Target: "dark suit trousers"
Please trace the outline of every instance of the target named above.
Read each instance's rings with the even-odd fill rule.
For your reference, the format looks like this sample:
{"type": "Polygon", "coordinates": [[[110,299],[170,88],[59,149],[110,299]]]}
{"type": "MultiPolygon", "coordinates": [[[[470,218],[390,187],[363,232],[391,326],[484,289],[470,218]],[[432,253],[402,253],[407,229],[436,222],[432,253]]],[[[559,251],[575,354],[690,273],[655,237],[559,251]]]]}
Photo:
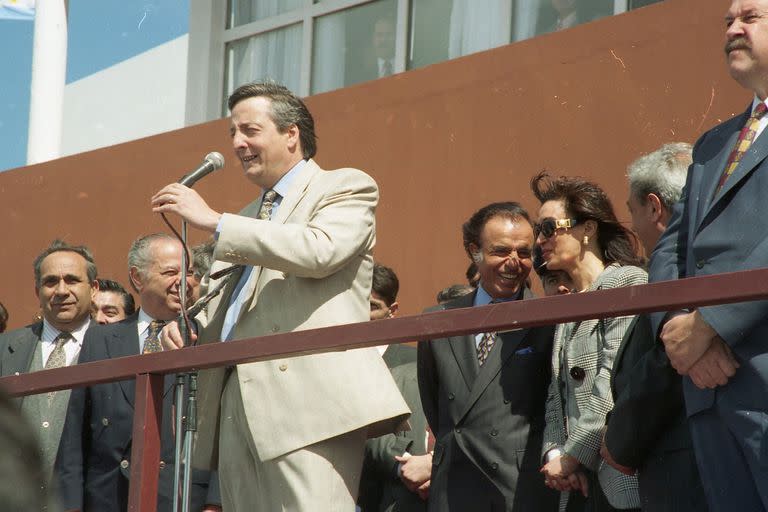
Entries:
{"type": "Polygon", "coordinates": [[[765,512],[768,508],[768,437],[764,434],[761,440],[738,439],[730,432],[743,430],[739,424],[751,421],[766,421],[767,413],[751,412],[764,418],[750,418],[750,413],[743,411],[719,412],[717,404],[712,408],[702,411],[688,418],[700,473],[708,503],[712,512],[735,511],[765,512]],[[754,456],[761,451],[753,446],[742,446],[742,444],[756,443],[761,444],[762,453],[759,458],[754,456]]]}

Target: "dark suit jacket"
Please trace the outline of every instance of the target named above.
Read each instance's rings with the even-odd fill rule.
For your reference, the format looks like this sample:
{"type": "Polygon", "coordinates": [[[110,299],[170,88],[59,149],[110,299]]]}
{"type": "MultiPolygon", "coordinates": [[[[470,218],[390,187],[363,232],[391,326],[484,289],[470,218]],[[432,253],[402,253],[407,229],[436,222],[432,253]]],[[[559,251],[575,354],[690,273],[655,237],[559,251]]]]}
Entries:
{"type": "MultiPolygon", "coordinates": [[[[550,373],[553,327],[502,332],[482,368],[478,365],[474,335],[460,336],[421,342],[418,347],[418,377],[424,412],[436,438],[428,509],[442,512],[476,510],[540,511],[557,510],[558,494],[546,488],[539,470],[544,422],[544,409],[550,373]]],[[[433,309],[438,310],[473,306],[475,292],[433,309]]]]}
{"type": "MultiPolygon", "coordinates": [[[[649,279],[653,282],[681,278],[768,267],[768,223],[762,221],[768,214],[765,192],[768,188],[768,135],[762,134],[755,140],[721,190],[716,193],[717,184],[741,129],[750,115],[751,106],[747,111],[717,126],[703,135],[696,143],[682,198],[675,207],[668,228],[660,239],[650,261],[649,279]]],[[[768,300],[755,301],[711,306],[699,308],[702,317],[731,348],[741,366],[727,384],[716,389],[698,389],[687,376],[683,382],[686,406],[689,416],[712,407],[717,399],[720,415],[741,415],[750,410],[762,415],[768,408],[768,366],[765,355],[768,351],[768,300]]],[[[738,439],[757,440],[764,438],[756,422],[744,422],[740,431],[734,433],[738,439]]],[[[651,314],[654,333],[658,333],[664,319],[664,313],[651,314]]],[[[758,458],[761,449],[758,442],[750,447],[758,458]]]]}
{"type": "Polygon", "coordinates": [[[611,385],[615,405],[607,420],[606,445],[617,463],[637,469],[641,501],[644,509],[656,511],[707,510],[684,409],[681,378],[671,365],[662,345],[656,342],[648,315],[638,315],[633,320],[620,346],[614,362],[611,385]]]}
{"type": "MultiPolygon", "coordinates": [[[[65,509],[79,509],[85,512],[120,512],[126,510],[127,504],[135,393],[135,379],[73,389],[56,464],[60,494],[65,509]]],[[[140,354],[136,314],[122,322],[109,325],[92,325],[86,333],[79,359],[81,363],[140,354]]],[[[166,375],[164,391],[158,506],[159,512],[172,510],[174,461],[173,413],[174,375],[166,375]]],[[[193,471],[191,510],[198,511],[210,499],[220,503],[217,497],[206,497],[209,472],[193,471]]]]}
{"type": "Polygon", "coordinates": [[[28,372],[30,367],[37,343],[41,338],[43,327],[43,322],[38,322],[33,324],[1,334],[0,337],[0,376],[6,376],[28,372]]]}
{"type": "Polygon", "coordinates": [[[412,429],[371,439],[366,442],[365,454],[360,483],[360,497],[358,502],[363,512],[422,512],[426,510],[426,503],[404,485],[397,475],[397,461],[393,458],[407,452],[413,455],[424,455],[426,451],[426,433],[427,423],[421,405],[418,386],[415,347],[400,345],[391,345],[384,355],[385,361],[401,361],[400,356],[405,360],[412,356],[415,360],[389,367],[393,378],[411,411],[409,422],[412,429]]]}

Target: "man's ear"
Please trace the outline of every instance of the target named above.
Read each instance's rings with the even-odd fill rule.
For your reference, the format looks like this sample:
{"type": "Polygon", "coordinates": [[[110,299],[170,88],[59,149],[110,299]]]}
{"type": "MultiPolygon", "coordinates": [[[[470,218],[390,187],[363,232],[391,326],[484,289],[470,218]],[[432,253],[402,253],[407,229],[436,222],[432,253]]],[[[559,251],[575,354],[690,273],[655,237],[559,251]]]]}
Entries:
{"type": "Polygon", "coordinates": [[[399,308],[399,303],[396,301],[389,306],[389,312],[390,312],[389,316],[392,317],[396,316],[397,312],[399,308]]]}
{"type": "Polygon", "coordinates": [[[470,243],[469,246],[469,251],[471,255],[473,261],[477,264],[481,262],[482,262],[482,255],[479,249],[474,243],[470,243]]]}
{"type": "Polygon", "coordinates": [[[140,292],[143,286],[142,279],[137,267],[131,267],[129,270],[129,277],[134,288],[139,292],[140,292]]]}
{"type": "Polygon", "coordinates": [[[287,140],[289,149],[294,150],[298,149],[300,146],[300,130],[296,124],[291,124],[287,129],[285,133],[287,136],[287,140]]]}
{"type": "Polygon", "coordinates": [[[648,202],[652,222],[658,222],[662,218],[664,210],[660,199],[657,195],[653,193],[649,193],[646,197],[646,201],[648,202]]]}

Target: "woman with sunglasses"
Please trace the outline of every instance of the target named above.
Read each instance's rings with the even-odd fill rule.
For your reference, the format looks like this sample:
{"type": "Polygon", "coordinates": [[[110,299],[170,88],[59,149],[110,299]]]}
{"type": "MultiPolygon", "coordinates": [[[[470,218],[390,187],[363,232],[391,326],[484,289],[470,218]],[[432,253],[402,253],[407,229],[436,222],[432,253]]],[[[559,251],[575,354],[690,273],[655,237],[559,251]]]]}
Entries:
{"type": "MultiPolygon", "coordinates": [[[[610,379],[614,356],[633,317],[619,317],[560,324],[556,328],[552,360],[552,379],[547,397],[542,470],[547,485],[563,492],[559,509],[570,511],[604,511],[640,509],[636,477],[624,475],[603,462],[599,454],[605,417],[613,406],[610,385],[610,379]]],[[[576,293],[647,283],[647,275],[636,252],[637,242],[633,233],[619,223],[607,194],[595,184],[580,178],[564,177],[554,179],[542,172],[531,180],[532,191],[541,204],[534,232],[545,263],[550,270],[563,270],[570,276],[576,293]]]]}

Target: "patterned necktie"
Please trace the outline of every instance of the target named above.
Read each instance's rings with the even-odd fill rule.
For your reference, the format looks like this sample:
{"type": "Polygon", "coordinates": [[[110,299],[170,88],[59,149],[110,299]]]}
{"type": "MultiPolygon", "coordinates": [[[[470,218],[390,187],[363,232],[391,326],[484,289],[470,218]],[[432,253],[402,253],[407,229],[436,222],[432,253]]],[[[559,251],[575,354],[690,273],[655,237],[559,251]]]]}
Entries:
{"type": "Polygon", "coordinates": [[[156,320],[152,320],[148,329],[148,334],[144,342],[143,354],[159,352],[163,350],[159,339],[159,334],[165,324],[165,321],[156,320]]]}
{"type": "Polygon", "coordinates": [[[72,335],[68,332],[61,332],[54,340],[55,345],[44,366],[44,369],[60,368],[66,366],[66,354],[65,347],[66,343],[73,339],[72,335]]]}
{"type": "Polygon", "coordinates": [[[497,336],[497,332],[487,332],[483,334],[481,340],[477,347],[477,355],[478,361],[480,366],[483,366],[488,357],[488,356],[496,341],[497,336]]]}
{"type": "Polygon", "coordinates": [[[736,142],[735,146],[729,156],[727,164],[719,180],[715,193],[716,194],[721,190],[729,176],[733,173],[741,159],[754,141],[760,120],[768,111],[768,107],[762,102],[760,102],[742,129],[736,142]]]}
{"type": "Polygon", "coordinates": [[[272,208],[273,210],[274,203],[278,195],[279,194],[275,191],[271,189],[265,192],[259,212],[256,219],[263,220],[269,220],[271,216],[272,208]]]}

